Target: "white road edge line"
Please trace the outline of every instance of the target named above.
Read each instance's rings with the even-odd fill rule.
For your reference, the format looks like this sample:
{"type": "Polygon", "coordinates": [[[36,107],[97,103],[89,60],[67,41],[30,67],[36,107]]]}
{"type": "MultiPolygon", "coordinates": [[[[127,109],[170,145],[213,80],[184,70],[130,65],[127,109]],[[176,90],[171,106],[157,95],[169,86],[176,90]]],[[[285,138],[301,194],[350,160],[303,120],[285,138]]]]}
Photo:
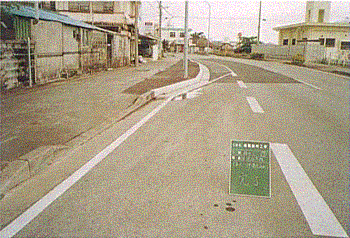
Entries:
{"type": "Polygon", "coordinates": [[[293,78],[293,79],[302,83],[313,88],[314,88],[318,90],[322,90],[322,89],[316,86],[309,83],[303,81],[299,79],[293,78]]]}
{"type": "Polygon", "coordinates": [[[237,82],[240,87],[243,88],[247,88],[247,87],[243,81],[238,80],[237,82]]]}
{"type": "Polygon", "coordinates": [[[223,75],[210,81],[207,83],[205,84],[210,84],[215,82],[218,81],[218,80],[230,75],[232,74],[229,73],[224,75],[223,75]]]}
{"type": "Polygon", "coordinates": [[[276,158],[291,189],[314,235],[324,236],[349,237],[345,231],[331,210],[309,178],[300,164],[293,154],[288,145],[271,143],[271,147],[276,158]]]}
{"type": "Polygon", "coordinates": [[[48,206],[59,197],[79,180],[114,150],[122,143],[131,135],[151,118],[167,104],[174,98],[170,96],[168,99],[144,117],[143,119],[133,126],[103,150],[99,153],[87,163],[48,193],[17,218],[4,228],[0,232],[0,237],[4,238],[11,237],[18,233],[22,229],[44,210],[48,206]]]}
{"type": "Polygon", "coordinates": [[[227,69],[227,71],[228,69],[230,73],[233,77],[237,76],[237,74],[233,72],[234,71],[227,66],[222,64],[217,64],[227,69]]]}
{"type": "Polygon", "coordinates": [[[253,112],[258,113],[264,113],[264,111],[259,104],[257,100],[253,97],[247,97],[247,100],[250,106],[253,111],[253,112]]]}

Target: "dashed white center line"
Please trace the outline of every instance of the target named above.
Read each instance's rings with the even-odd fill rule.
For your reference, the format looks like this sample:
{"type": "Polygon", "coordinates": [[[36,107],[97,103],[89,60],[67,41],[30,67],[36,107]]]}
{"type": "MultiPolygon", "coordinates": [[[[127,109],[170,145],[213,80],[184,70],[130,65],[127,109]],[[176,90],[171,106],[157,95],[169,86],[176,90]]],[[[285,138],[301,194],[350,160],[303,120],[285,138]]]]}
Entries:
{"type": "Polygon", "coordinates": [[[272,143],[271,147],[276,158],[289,185],[311,229],[314,235],[324,236],[349,237],[331,210],[309,178],[300,164],[293,154],[287,144],[276,144],[272,143]]]}
{"type": "Polygon", "coordinates": [[[243,88],[247,88],[247,87],[243,81],[238,80],[237,82],[240,87],[243,88]]]}
{"type": "Polygon", "coordinates": [[[261,107],[257,101],[254,97],[247,97],[247,100],[250,106],[253,111],[253,112],[258,113],[264,113],[263,109],[261,107]]]}

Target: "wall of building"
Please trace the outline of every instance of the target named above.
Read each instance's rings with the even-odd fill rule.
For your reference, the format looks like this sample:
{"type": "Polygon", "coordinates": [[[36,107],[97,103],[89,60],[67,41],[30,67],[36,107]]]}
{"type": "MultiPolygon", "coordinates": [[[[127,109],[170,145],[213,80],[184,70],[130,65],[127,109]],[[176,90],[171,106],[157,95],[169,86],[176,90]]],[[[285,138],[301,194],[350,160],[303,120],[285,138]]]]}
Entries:
{"type": "MultiPolygon", "coordinates": [[[[63,1],[56,1],[56,9],[60,12],[71,17],[88,23],[92,23],[97,26],[118,32],[118,34],[112,42],[112,57],[110,66],[114,67],[121,66],[130,65],[130,59],[135,57],[134,50],[130,50],[130,45],[134,44],[131,39],[134,35],[133,30],[133,26],[135,22],[135,13],[137,1],[110,1],[108,7],[105,2],[92,1],[90,2],[77,1],[73,2],[63,1]],[[122,48],[124,51],[120,52],[122,48]],[[90,12],[91,8],[93,12],[90,12]]],[[[87,60],[84,53],[83,60],[83,65],[91,64],[91,59],[87,60]]]]}
{"type": "Polygon", "coordinates": [[[112,63],[112,67],[120,67],[130,65],[130,41],[128,37],[127,36],[118,34],[119,35],[114,35],[114,37],[112,41],[112,58],[113,56],[112,63]]]}
{"type": "Polygon", "coordinates": [[[324,56],[326,59],[333,60],[346,61],[345,57],[346,58],[349,53],[349,50],[341,49],[341,42],[349,42],[350,35],[350,31],[349,27],[335,26],[323,26],[304,26],[297,28],[281,29],[279,35],[279,45],[283,45],[283,41],[288,38],[288,45],[292,45],[292,40],[296,38],[296,44],[320,45],[319,39],[324,39],[324,42],[322,46],[326,52],[324,56]],[[335,43],[333,47],[326,44],[327,39],[335,39],[335,43]],[[303,40],[301,39],[306,38],[309,40],[315,40],[315,42],[298,42],[298,40],[303,40]]]}
{"type": "Polygon", "coordinates": [[[96,13],[92,14],[92,15],[88,13],[72,12],[64,12],[64,14],[69,16],[75,19],[86,22],[90,23],[92,22],[97,23],[101,22],[108,23],[122,23],[126,24],[124,15],[120,13],[121,14],[106,14],[96,13]]]}
{"type": "Polygon", "coordinates": [[[300,29],[295,29],[295,28],[293,29],[283,29],[279,31],[279,40],[278,44],[281,45],[283,45],[283,40],[288,39],[288,44],[292,44],[289,42],[293,39],[301,39],[305,33],[305,31],[299,28],[300,29]]]}
{"type": "Polygon", "coordinates": [[[314,22],[312,23],[321,22],[328,22],[329,20],[330,13],[331,3],[330,1],[307,1],[306,6],[305,18],[305,22],[314,22]],[[319,21],[320,10],[322,10],[324,11],[323,20],[321,21],[319,21]]]}
{"type": "Polygon", "coordinates": [[[42,84],[48,82],[51,78],[60,78],[60,73],[63,68],[62,60],[63,42],[63,28],[61,23],[55,22],[44,21],[40,21],[36,24],[32,24],[32,39],[35,44],[35,50],[36,60],[35,64],[36,68],[36,83],[42,84]]]}
{"type": "Polygon", "coordinates": [[[152,45],[152,60],[154,61],[158,60],[159,56],[159,51],[158,44],[154,44],[156,45],[152,45]]]}
{"type": "Polygon", "coordinates": [[[180,33],[184,33],[184,30],[180,30],[176,29],[172,30],[173,29],[162,29],[162,40],[164,40],[164,39],[170,42],[173,42],[177,44],[184,44],[184,37],[180,37],[180,33]],[[172,31],[173,32],[175,33],[175,37],[171,37],[170,35],[172,31]]]}
{"type": "Polygon", "coordinates": [[[58,22],[40,21],[36,24],[32,24],[32,38],[35,44],[35,51],[36,83],[41,84],[77,73],[80,68],[82,72],[89,72],[89,71],[107,67],[107,33],[99,31],[94,31],[66,25],[58,22]]]}
{"type": "Polygon", "coordinates": [[[79,32],[79,28],[65,25],[63,25],[63,53],[64,51],[62,65],[63,70],[78,70],[79,68],[79,56],[78,52],[79,48],[79,39],[78,39],[73,35],[79,32]]]}
{"type": "Polygon", "coordinates": [[[344,41],[349,41],[350,37],[350,27],[346,28],[347,27],[313,27],[315,28],[310,28],[309,33],[309,39],[317,39],[324,38],[322,39],[330,38],[334,38],[335,40],[335,47],[333,47],[337,50],[341,50],[341,42],[344,41]]]}

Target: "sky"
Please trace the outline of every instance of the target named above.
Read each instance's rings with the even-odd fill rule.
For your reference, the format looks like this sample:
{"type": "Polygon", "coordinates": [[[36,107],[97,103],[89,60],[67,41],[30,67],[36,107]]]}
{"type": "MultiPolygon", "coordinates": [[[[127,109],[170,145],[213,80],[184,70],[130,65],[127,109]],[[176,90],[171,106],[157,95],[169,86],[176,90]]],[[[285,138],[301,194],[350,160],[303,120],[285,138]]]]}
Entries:
{"type": "MultiPolygon", "coordinates": [[[[201,1],[189,0],[189,27],[194,32],[203,32],[207,37],[208,33],[209,5],[211,10],[210,25],[210,40],[231,41],[237,41],[238,33],[242,33],[243,36],[257,36],[258,27],[259,1],[222,1],[215,0],[201,1]]],[[[305,13],[306,1],[280,1],[262,0],[262,7],[261,20],[260,40],[266,43],[278,44],[278,33],[271,28],[278,26],[296,23],[304,22],[305,18],[305,13]]],[[[162,0],[162,4],[164,7],[162,21],[162,28],[170,25],[177,27],[184,27],[184,1],[166,1],[162,0]]],[[[345,1],[331,1],[330,22],[343,21],[347,18],[349,23],[350,11],[350,0],[345,1]]],[[[145,21],[152,21],[158,24],[159,18],[159,0],[154,1],[142,1],[140,14],[142,26],[145,21]]],[[[141,26],[141,33],[143,28],[141,26]]]]}

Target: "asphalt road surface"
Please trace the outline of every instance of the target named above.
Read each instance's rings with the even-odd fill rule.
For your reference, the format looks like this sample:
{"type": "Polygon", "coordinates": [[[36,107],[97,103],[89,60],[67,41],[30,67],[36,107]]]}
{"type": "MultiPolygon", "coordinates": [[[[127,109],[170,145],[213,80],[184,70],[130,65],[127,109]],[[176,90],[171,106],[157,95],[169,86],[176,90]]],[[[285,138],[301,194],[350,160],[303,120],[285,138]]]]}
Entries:
{"type": "Polygon", "coordinates": [[[138,125],[130,130],[125,126],[122,136],[108,151],[98,155],[101,161],[75,183],[67,182],[69,189],[60,196],[53,194],[46,198],[53,201],[49,206],[43,205],[33,208],[43,211],[27,213],[26,216],[34,216],[22,229],[21,224],[25,219],[15,221],[13,228],[18,237],[49,236],[108,237],[126,236],[139,237],[242,237],[349,236],[349,128],[349,81],[344,77],[293,66],[264,62],[228,59],[217,57],[198,57],[199,61],[209,68],[213,83],[188,95],[187,99],[161,100],[154,101],[126,119],[125,124],[138,125]],[[265,141],[271,143],[271,198],[229,195],[230,163],[231,140],[265,141]],[[217,80],[217,78],[228,73],[232,74],[217,80]]]}

